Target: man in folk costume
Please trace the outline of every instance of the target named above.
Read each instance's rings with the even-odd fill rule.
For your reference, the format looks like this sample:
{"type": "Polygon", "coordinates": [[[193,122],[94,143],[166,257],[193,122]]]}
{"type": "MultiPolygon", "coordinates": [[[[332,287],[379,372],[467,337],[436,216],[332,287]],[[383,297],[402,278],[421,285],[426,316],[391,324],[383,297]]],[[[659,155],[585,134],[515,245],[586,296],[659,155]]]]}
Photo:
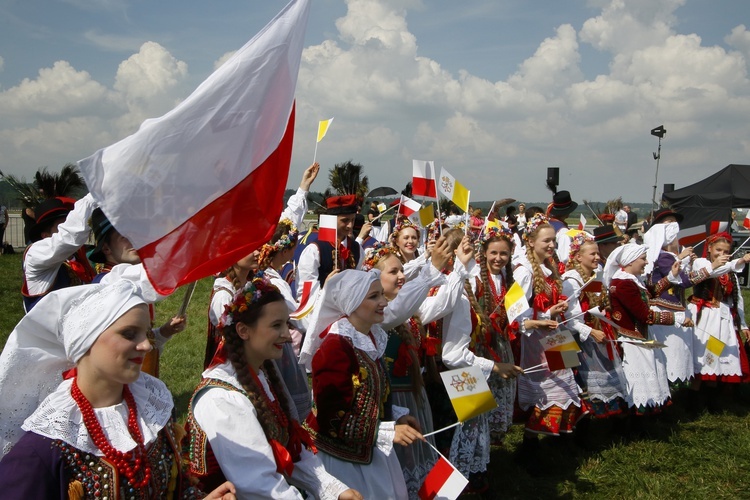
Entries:
{"type": "Polygon", "coordinates": [[[579,205],[572,200],[569,191],[564,190],[555,193],[553,197],[553,202],[548,206],[547,213],[550,223],[555,231],[557,247],[556,252],[559,263],[566,264],[569,257],[571,238],[567,234],[569,228],[565,220],[579,205]]]}
{"type": "Polygon", "coordinates": [[[612,251],[620,245],[623,239],[622,235],[612,224],[607,224],[594,228],[593,233],[595,242],[597,243],[600,257],[603,265],[612,251]]]}
{"type": "MultiPolygon", "coordinates": [[[[142,261],[129,239],[117,231],[100,208],[96,208],[92,214],[90,222],[94,235],[96,244],[93,250],[88,255],[89,260],[95,264],[96,275],[91,283],[98,283],[111,271],[113,267],[120,264],[139,265],[142,261]]],[[[155,348],[145,355],[142,367],[142,371],[156,377],[159,377],[159,357],[164,344],[174,335],[184,330],[186,326],[185,316],[177,316],[172,318],[160,327],[152,329],[149,339],[155,348]]],[[[149,304],[149,313],[153,328],[154,315],[153,305],[149,304]]],[[[139,266],[141,274],[144,268],[139,266]]]]}
{"type": "Polygon", "coordinates": [[[355,195],[330,196],[326,201],[326,214],[331,215],[336,215],[338,220],[337,231],[337,249],[330,242],[316,241],[305,247],[300,257],[298,265],[297,294],[301,296],[303,284],[307,281],[319,281],[321,288],[329,274],[335,269],[361,269],[363,260],[363,253],[359,244],[351,235],[358,206],[358,202],[355,195]]]}
{"type": "Polygon", "coordinates": [[[35,210],[35,223],[30,232],[32,243],[25,251],[23,261],[23,281],[22,292],[25,311],[30,311],[39,300],[51,291],[91,282],[95,274],[87,259],[83,246],[89,238],[89,229],[87,222],[96,205],[93,198],[88,195],[77,202],[71,198],[63,197],[49,198],[40,203],[35,210]]]}

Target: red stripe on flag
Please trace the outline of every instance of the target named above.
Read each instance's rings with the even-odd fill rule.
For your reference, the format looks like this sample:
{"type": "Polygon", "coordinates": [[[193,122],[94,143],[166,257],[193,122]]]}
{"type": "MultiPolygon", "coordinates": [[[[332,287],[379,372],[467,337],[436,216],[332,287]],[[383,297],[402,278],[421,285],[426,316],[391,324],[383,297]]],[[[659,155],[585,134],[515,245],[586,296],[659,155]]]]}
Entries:
{"type": "Polygon", "coordinates": [[[234,187],[206,206],[170,233],[138,250],[146,272],[156,291],[165,296],[178,287],[224,270],[251,253],[270,240],[274,233],[283,207],[283,196],[289,172],[293,143],[295,110],[293,106],[284,135],[276,149],[255,169],[234,187]]]}
{"type": "Polygon", "coordinates": [[[429,500],[434,499],[440,490],[453,472],[454,468],[444,458],[440,457],[425,479],[418,493],[421,500],[429,500]]]}
{"type": "Polygon", "coordinates": [[[436,183],[434,179],[430,179],[415,177],[413,177],[412,186],[412,195],[416,197],[417,196],[421,196],[435,198],[437,197],[436,183]]]}

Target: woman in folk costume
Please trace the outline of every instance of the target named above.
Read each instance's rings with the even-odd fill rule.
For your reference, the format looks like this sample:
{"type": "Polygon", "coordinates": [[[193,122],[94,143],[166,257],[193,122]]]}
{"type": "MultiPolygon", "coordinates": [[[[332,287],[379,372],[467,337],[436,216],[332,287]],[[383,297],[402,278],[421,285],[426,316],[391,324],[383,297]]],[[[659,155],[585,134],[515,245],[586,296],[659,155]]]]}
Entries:
{"type": "Polygon", "coordinates": [[[389,240],[397,255],[403,265],[403,271],[407,281],[411,279],[419,273],[421,267],[426,264],[430,253],[426,250],[420,254],[419,250],[420,242],[420,231],[419,227],[415,225],[407,217],[402,217],[395,226],[390,236],[389,240]]]}
{"type": "Polygon", "coordinates": [[[607,294],[602,294],[601,282],[595,292],[595,283],[582,290],[584,286],[595,277],[599,262],[598,246],[593,237],[582,231],[572,238],[567,272],[562,276],[564,295],[568,297],[570,322],[569,327],[577,333],[581,352],[579,356],[581,364],[578,368],[578,375],[583,391],[582,396],[591,415],[597,419],[625,413],[628,408],[626,400],[625,380],[621,358],[615,343],[616,334],[611,325],[586,312],[596,307],[606,308],[608,304],[607,294]]]}
{"type": "MultiPolygon", "coordinates": [[[[223,272],[215,280],[209,302],[207,333],[207,342],[204,361],[204,369],[208,367],[219,346],[221,335],[217,330],[217,326],[226,306],[231,304],[235,292],[241,289],[259,268],[260,248],[252,252],[223,272]]],[[[290,197],[284,210],[279,217],[280,224],[295,228],[301,225],[307,212],[307,194],[320,169],[320,165],[316,162],[307,168],[304,172],[298,189],[295,194],[290,197]]],[[[296,244],[296,237],[292,242],[296,244]]],[[[231,236],[236,238],[237,234],[231,236]]]]}
{"type": "MultiPolygon", "coordinates": [[[[555,230],[545,215],[538,214],[528,219],[524,236],[526,243],[526,256],[518,260],[518,266],[514,271],[514,279],[523,289],[531,307],[517,318],[521,340],[520,366],[525,369],[546,363],[543,341],[554,334],[558,325],[557,321],[568,308],[562,289],[562,283],[555,261],[555,230]]],[[[580,391],[571,369],[551,371],[542,365],[543,369],[523,376],[518,380],[518,401],[521,409],[530,412],[526,424],[522,451],[527,458],[531,458],[538,445],[537,434],[556,435],[572,433],[578,420],[585,414],[579,395],[580,391]]]]}
{"type": "Polygon", "coordinates": [[[723,257],[712,264],[699,270],[690,271],[690,257],[695,257],[690,246],[680,252],[677,237],[679,230],[679,221],[683,218],[677,214],[665,217],[663,213],[670,209],[663,209],[655,213],[656,223],[644,234],[644,244],[648,247],[647,254],[648,263],[645,270],[649,287],[654,287],[661,280],[671,274],[672,265],[680,261],[680,268],[678,279],[659,294],[650,299],[650,308],[657,312],[671,311],[676,312],[686,312],[686,320],[680,325],[654,325],[648,330],[655,340],[666,345],[663,349],[666,358],[667,376],[670,383],[677,385],[685,385],[694,375],[694,363],[693,346],[694,332],[692,315],[686,310],[685,289],[693,287],[710,277],[715,269],[719,270],[719,275],[727,269],[719,269],[727,261],[727,257],[723,257]]]}
{"type": "MultiPolygon", "coordinates": [[[[437,297],[426,297],[415,313],[406,321],[388,329],[388,341],[384,356],[391,387],[392,404],[409,409],[409,414],[416,418],[423,433],[433,432],[432,410],[428,400],[422,373],[422,361],[424,349],[422,344],[425,333],[423,322],[435,321],[447,313],[442,306],[442,301],[437,297]]],[[[380,280],[386,298],[389,302],[388,308],[399,308],[397,297],[402,291],[405,281],[402,264],[394,248],[382,243],[366,250],[363,270],[377,269],[380,273],[380,280]]],[[[407,447],[396,447],[396,453],[399,459],[410,498],[418,498],[418,492],[425,478],[437,459],[437,455],[426,442],[417,442],[407,447]]],[[[431,266],[438,275],[450,257],[449,246],[443,238],[432,253],[431,266]]],[[[430,436],[428,440],[434,445],[434,439],[430,436]]],[[[411,286],[407,285],[407,294],[411,286]]],[[[434,370],[434,364],[430,368],[434,370]]]]}
{"type": "MultiPolygon", "coordinates": [[[[2,452],[6,454],[0,463],[0,490],[5,498],[74,499],[115,498],[201,498],[202,494],[194,489],[182,474],[178,440],[172,421],[173,399],[163,382],[140,371],[143,358],[152,348],[147,336],[151,326],[147,303],[158,299],[153,289],[133,281],[116,278],[118,266],[99,284],[68,288],[48,294],[13,330],[0,359],[0,401],[2,452]]],[[[209,498],[234,498],[232,483],[223,483],[209,498]]]]}
{"type": "Polygon", "coordinates": [[[260,273],[238,291],[222,317],[220,327],[224,340],[220,351],[214,359],[215,365],[203,372],[203,379],[195,391],[190,405],[188,418],[190,470],[207,487],[230,478],[241,498],[303,498],[301,490],[316,498],[337,499],[353,499],[362,497],[325,471],[309,435],[300,425],[273,360],[281,359],[284,344],[291,342],[288,324],[289,312],[283,295],[260,273]]]}
{"type": "Polygon", "coordinates": [[[379,271],[344,270],[329,277],[316,305],[300,358],[301,363],[311,362],[313,392],[315,407],[306,422],[325,468],[334,476],[345,481],[368,499],[405,499],[409,495],[401,468],[393,445],[407,446],[422,438],[417,420],[408,414],[408,410],[391,404],[389,383],[383,357],[387,343],[387,334],[380,326],[387,303],[380,280],[379,271]],[[330,326],[328,333],[321,340],[321,333],[330,326]]]}
{"type": "MultiPolygon", "coordinates": [[[[684,323],[685,313],[680,311],[672,312],[668,311],[658,312],[649,308],[649,294],[641,279],[647,262],[645,245],[627,244],[616,249],[610,254],[603,271],[603,286],[609,291],[613,320],[618,326],[618,338],[627,342],[619,342],[623,352],[622,363],[626,386],[626,400],[636,414],[654,413],[669,402],[670,394],[666,370],[666,362],[663,349],[638,344],[644,341],[652,340],[649,325],[679,325],[684,323]]],[[[669,284],[669,280],[675,280],[680,264],[677,260],[673,266],[669,277],[663,278],[656,286],[654,292],[658,296],[669,284]]]]}
{"type": "Polygon", "coordinates": [[[750,334],[745,320],[743,299],[736,273],[742,271],[745,265],[750,262],[750,253],[734,260],[719,268],[714,267],[717,262],[725,262],[731,257],[732,239],[728,233],[719,233],[708,238],[705,244],[705,256],[693,261],[693,271],[709,270],[713,276],[695,286],[688,307],[695,322],[695,337],[693,349],[695,373],[697,381],[694,388],[699,390],[701,383],[711,387],[710,392],[709,409],[714,410],[716,391],[713,387],[718,383],[728,383],[735,384],[750,381],[750,366],[744,346],[750,334]],[[706,349],[711,336],[725,344],[716,361],[709,359],[713,354],[706,349]],[[723,274],[715,276],[716,271],[724,270],[723,274]]]}
{"type": "MultiPolygon", "coordinates": [[[[270,242],[262,245],[258,259],[259,270],[263,272],[266,279],[277,288],[284,298],[290,313],[296,311],[300,304],[295,298],[291,287],[288,282],[281,277],[280,272],[283,266],[292,258],[299,234],[296,226],[289,218],[280,221],[270,242]]],[[[283,356],[275,361],[297,409],[299,420],[304,421],[311,409],[311,398],[306,374],[298,362],[298,354],[307,325],[305,320],[296,321],[290,319],[292,342],[283,344],[283,356]]]]}
{"type": "MultiPolygon", "coordinates": [[[[509,325],[504,300],[506,292],[514,284],[511,263],[514,244],[511,230],[495,223],[489,223],[478,239],[478,254],[479,274],[472,283],[474,289],[469,297],[473,310],[479,317],[478,331],[474,341],[474,352],[495,362],[515,364],[510,342],[516,331],[509,325]]],[[[498,405],[489,415],[490,434],[492,443],[500,445],[512,423],[513,411],[516,395],[516,378],[491,377],[488,383],[498,405]]]]}
{"type": "MultiPolygon", "coordinates": [[[[489,351],[481,334],[474,335],[475,325],[479,328],[476,310],[472,310],[469,295],[474,296],[470,286],[465,279],[465,293],[461,295],[454,309],[442,320],[442,363],[447,370],[473,366],[479,366],[485,378],[494,385],[493,378],[510,379],[521,373],[521,368],[511,363],[496,361],[489,351]]],[[[463,475],[469,478],[469,491],[479,493],[486,491],[489,486],[487,475],[487,467],[490,457],[490,413],[484,413],[466,422],[455,429],[450,447],[450,460],[463,475]]],[[[474,248],[468,236],[464,236],[456,252],[457,260],[461,267],[468,267],[474,260],[474,248]]],[[[474,299],[475,308],[479,307],[474,299]]]]}

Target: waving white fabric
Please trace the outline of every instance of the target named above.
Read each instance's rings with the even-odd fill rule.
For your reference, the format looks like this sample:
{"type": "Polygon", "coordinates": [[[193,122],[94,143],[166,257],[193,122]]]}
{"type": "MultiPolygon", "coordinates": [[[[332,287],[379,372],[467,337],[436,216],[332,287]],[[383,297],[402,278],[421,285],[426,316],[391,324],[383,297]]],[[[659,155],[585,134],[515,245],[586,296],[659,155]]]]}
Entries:
{"type": "Polygon", "coordinates": [[[647,275],[652,272],[655,263],[662,249],[673,242],[679,232],[679,225],[676,221],[665,224],[654,224],[644,235],[644,245],[648,247],[647,254],[647,265],[643,273],[647,275]]]}

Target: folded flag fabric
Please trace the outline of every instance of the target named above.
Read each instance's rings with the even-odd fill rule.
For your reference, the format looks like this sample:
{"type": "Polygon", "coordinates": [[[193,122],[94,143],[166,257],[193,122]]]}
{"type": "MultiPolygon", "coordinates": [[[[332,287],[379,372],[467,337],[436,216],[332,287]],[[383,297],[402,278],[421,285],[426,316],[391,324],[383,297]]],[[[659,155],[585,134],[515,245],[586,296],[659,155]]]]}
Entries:
{"type": "Polygon", "coordinates": [[[712,235],[727,231],[729,224],[727,221],[711,221],[709,228],[708,235],[712,235]]]}
{"type": "Polygon", "coordinates": [[[584,216],[582,212],[580,215],[578,227],[578,230],[583,231],[584,231],[587,223],[587,219],[584,216]]]}
{"type": "Polygon", "coordinates": [[[454,500],[458,498],[468,483],[468,481],[445,457],[440,456],[437,462],[430,471],[426,477],[418,493],[420,500],[439,500],[443,499],[450,500],[454,500]]]}
{"type": "Polygon", "coordinates": [[[416,213],[411,216],[410,220],[416,224],[418,224],[422,227],[426,227],[430,224],[435,221],[435,214],[433,205],[430,204],[424,207],[423,207],[416,213]]]}
{"type": "Polygon", "coordinates": [[[704,363],[709,366],[714,367],[718,366],[720,357],[725,347],[725,343],[720,340],[712,335],[709,336],[706,346],[706,350],[704,358],[704,363]]]}
{"type": "Polygon", "coordinates": [[[379,213],[385,212],[387,209],[387,205],[381,202],[377,206],[379,213]]]}
{"type": "Polygon", "coordinates": [[[338,217],[334,215],[321,214],[319,219],[318,240],[328,242],[335,246],[338,244],[337,236],[338,222],[338,217]]]}
{"type": "Polygon", "coordinates": [[[571,350],[577,352],[581,351],[573,336],[571,331],[563,327],[558,327],[558,329],[549,335],[538,340],[545,351],[566,351],[571,350]]]}
{"type": "Polygon", "coordinates": [[[470,191],[456,180],[445,168],[441,168],[440,179],[438,185],[439,192],[451,201],[463,211],[468,213],[470,195],[470,191]]]}
{"type": "Polygon", "coordinates": [[[334,118],[333,117],[327,120],[319,121],[318,131],[317,136],[317,142],[319,143],[325,136],[334,118]]]}
{"type": "Polygon", "coordinates": [[[682,246],[693,246],[698,243],[705,239],[706,233],[705,225],[700,225],[682,229],[678,232],[677,237],[678,243],[682,246]]]}
{"type": "Polygon", "coordinates": [[[608,324],[615,328],[616,330],[619,329],[619,326],[607,317],[605,313],[598,306],[588,310],[587,313],[591,314],[597,318],[601,321],[603,321],[608,324]]]}
{"type": "Polygon", "coordinates": [[[433,199],[437,199],[435,169],[433,161],[413,160],[412,196],[428,198],[433,199]]]}
{"type": "Polygon", "coordinates": [[[439,373],[442,379],[459,421],[463,422],[495,408],[497,404],[481,371],[477,365],[439,373]]]}
{"type": "Polygon", "coordinates": [[[294,122],[294,97],[310,5],[310,0],[292,0],[267,26],[204,81],[191,95],[162,117],[146,120],[134,134],[80,161],[79,165],[91,194],[117,231],[127,237],[138,251],[149,279],[160,294],[168,294],[177,287],[226,269],[271,239],[278,223],[292,154],[294,122]]]}
{"type": "Polygon", "coordinates": [[[313,309],[318,294],[320,290],[320,286],[318,281],[304,281],[302,289],[302,294],[300,298],[299,307],[290,314],[290,319],[299,320],[308,316],[313,309]]]}
{"type": "Polygon", "coordinates": [[[420,210],[422,204],[417,201],[402,194],[399,205],[399,214],[409,217],[416,213],[420,210]]]}
{"type": "Polygon", "coordinates": [[[514,282],[512,286],[508,290],[505,295],[504,302],[509,323],[511,323],[522,313],[529,309],[529,304],[523,289],[518,282],[514,282]]]}
{"type": "Polygon", "coordinates": [[[554,371],[577,367],[580,363],[577,351],[571,350],[557,351],[552,350],[548,351],[545,351],[545,356],[547,360],[547,366],[550,371],[554,371]]]}

